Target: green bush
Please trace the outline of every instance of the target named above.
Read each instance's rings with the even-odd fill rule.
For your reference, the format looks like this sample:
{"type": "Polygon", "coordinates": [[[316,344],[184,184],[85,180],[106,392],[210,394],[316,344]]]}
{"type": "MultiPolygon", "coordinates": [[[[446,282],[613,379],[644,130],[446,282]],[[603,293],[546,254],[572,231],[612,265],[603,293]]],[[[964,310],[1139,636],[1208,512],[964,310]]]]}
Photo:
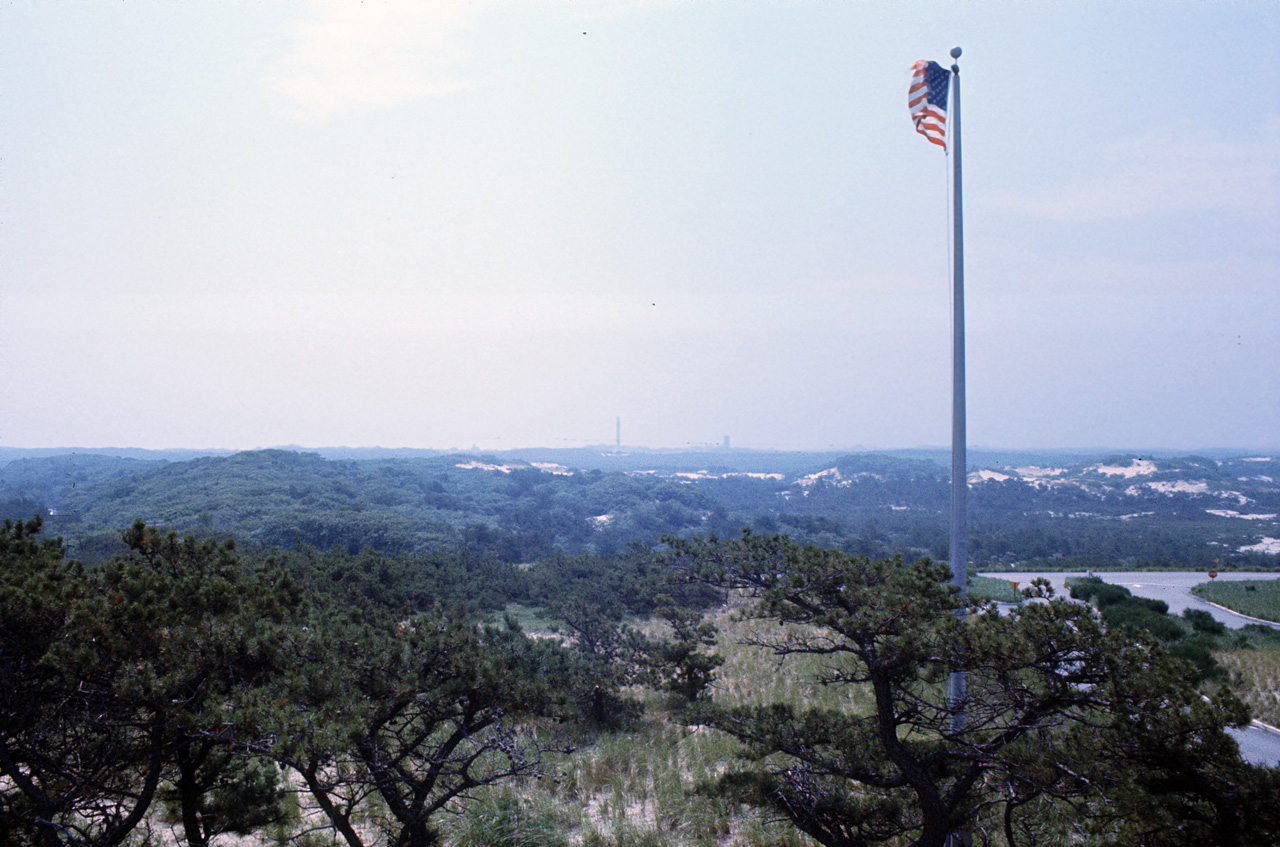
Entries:
{"type": "Polygon", "coordinates": [[[1185,632],[1177,622],[1166,615],[1158,612],[1146,604],[1130,600],[1110,604],[1102,609],[1101,614],[1104,621],[1109,627],[1121,627],[1140,632],[1145,631],[1161,641],[1170,642],[1184,638],[1185,632]]]}
{"type": "Polygon", "coordinates": [[[1215,637],[1203,632],[1199,632],[1169,647],[1169,653],[1192,663],[1196,668],[1195,682],[1225,679],[1226,673],[1213,656],[1212,652],[1216,645],[1215,637]]]}
{"type": "Polygon", "coordinates": [[[1217,635],[1223,634],[1226,630],[1226,625],[1215,619],[1212,614],[1204,610],[1188,608],[1183,613],[1184,619],[1188,621],[1196,632],[1217,635]]]}
{"type": "MultiPolygon", "coordinates": [[[[1070,578],[1065,583],[1072,598],[1077,600],[1093,602],[1095,606],[1101,610],[1116,604],[1134,599],[1129,589],[1122,586],[1106,583],[1099,577],[1070,578]]],[[[1167,606],[1162,613],[1167,612],[1167,606]]]]}
{"type": "Polygon", "coordinates": [[[1123,586],[1102,583],[1093,588],[1091,598],[1100,610],[1121,603],[1132,598],[1131,592],[1123,586]]]}
{"type": "Polygon", "coordinates": [[[1072,599],[1087,601],[1092,597],[1096,587],[1103,584],[1103,580],[1098,577],[1067,577],[1064,582],[1072,599]]]}
{"type": "Polygon", "coordinates": [[[1156,599],[1141,597],[1132,597],[1131,601],[1144,606],[1159,615],[1167,615],[1169,611],[1168,604],[1164,601],[1156,599]]]}

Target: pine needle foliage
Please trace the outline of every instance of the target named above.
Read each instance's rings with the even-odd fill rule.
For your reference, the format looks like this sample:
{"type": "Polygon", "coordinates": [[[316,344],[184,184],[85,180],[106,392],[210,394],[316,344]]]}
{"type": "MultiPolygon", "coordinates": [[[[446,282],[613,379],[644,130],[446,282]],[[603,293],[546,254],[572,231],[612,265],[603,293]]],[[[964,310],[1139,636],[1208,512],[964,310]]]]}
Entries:
{"type": "Polygon", "coordinates": [[[812,681],[835,692],[870,692],[870,709],[849,699],[833,707],[796,697],[737,706],[715,703],[698,710],[694,719],[744,742],[743,761],[718,779],[717,794],[781,814],[824,846],[849,847],[883,844],[941,847],[955,832],[1001,834],[1010,846],[1056,831],[1111,844],[1270,844],[1280,828],[1280,773],[1245,765],[1225,728],[1248,724],[1249,710],[1225,688],[1208,701],[1195,689],[1190,666],[1168,655],[1158,643],[1122,629],[1108,629],[1092,607],[1051,597],[1044,581],[1023,592],[1027,602],[1003,614],[991,604],[972,603],[964,616],[947,568],[929,561],[875,560],[744,532],[739,539],[669,539],[671,564],[688,577],[751,592],[755,602],[743,614],[759,626],[745,641],[781,663],[799,658],[818,663],[812,681]],[[945,680],[962,670],[967,689],[954,700],[945,680]]]}

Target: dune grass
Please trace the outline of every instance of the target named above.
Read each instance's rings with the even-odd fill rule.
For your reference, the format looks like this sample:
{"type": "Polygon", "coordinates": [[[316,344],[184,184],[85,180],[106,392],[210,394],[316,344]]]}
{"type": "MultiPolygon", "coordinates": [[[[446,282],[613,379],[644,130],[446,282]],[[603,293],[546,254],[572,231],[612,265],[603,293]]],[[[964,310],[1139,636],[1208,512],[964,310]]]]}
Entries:
{"type": "Polygon", "coordinates": [[[1231,687],[1253,710],[1255,718],[1276,727],[1280,727],[1280,648],[1235,651],[1216,654],[1216,658],[1230,676],[1231,687]]]}
{"type": "Polygon", "coordinates": [[[1002,578],[976,575],[968,575],[967,580],[967,595],[973,599],[988,600],[1007,603],[1016,603],[1022,599],[1020,590],[1029,584],[1025,579],[1021,581],[1002,578]]]}
{"type": "MultiPolygon", "coordinates": [[[[548,726],[546,732],[573,733],[574,752],[545,759],[545,775],[482,790],[454,803],[442,823],[443,847],[790,847],[812,847],[815,843],[786,822],[755,809],[739,807],[699,791],[732,767],[740,749],[736,741],[716,731],[682,725],[673,715],[660,692],[638,689],[630,693],[645,703],[644,717],[634,726],[615,732],[548,726]]],[[[725,659],[713,689],[716,701],[726,705],[752,705],[781,701],[865,713],[873,707],[867,693],[855,686],[822,686],[814,681],[833,657],[790,656],[783,662],[765,650],[742,643],[757,635],[778,634],[776,623],[744,619],[732,613],[747,602],[740,596],[716,617],[720,633],[717,649],[725,659]]],[[[1230,685],[1252,705],[1258,718],[1280,726],[1280,639],[1273,643],[1269,638],[1250,641],[1251,647],[1217,655],[1230,674],[1230,685]]],[[[528,609],[515,610],[525,631],[554,636],[554,624],[528,609]]],[[[652,636],[663,633],[665,622],[632,621],[652,636]]]]}
{"type": "Polygon", "coordinates": [[[1252,708],[1255,718],[1275,727],[1280,727],[1280,631],[1260,624],[1253,624],[1234,633],[1232,648],[1214,652],[1214,656],[1228,675],[1228,685],[1252,708]]]}
{"type": "MultiPolygon", "coordinates": [[[[735,759],[738,742],[718,732],[676,723],[658,692],[638,690],[631,693],[645,702],[645,719],[638,725],[619,732],[602,732],[577,738],[575,752],[547,761],[547,776],[485,791],[455,806],[445,828],[445,843],[473,847],[522,847],[535,843],[526,834],[555,832],[545,843],[554,847],[809,847],[814,843],[787,823],[698,792],[698,785],[713,783],[735,759]]],[[[724,703],[761,703],[782,700],[851,704],[846,693],[827,691],[807,680],[814,668],[796,660],[780,664],[762,651],[740,643],[759,623],[737,620],[725,610],[717,622],[721,630],[718,648],[727,660],[714,693],[724,703]]],[[[653,621],[642,628],[662,626],[653,621]]]]}
{"type": "Polygon", "coordinates": [[[1280,578],[1275,579],[1204,582],[1194,587],[1192,593],[1211,602],[1248,616],[1280,623],[1280,578]]]}

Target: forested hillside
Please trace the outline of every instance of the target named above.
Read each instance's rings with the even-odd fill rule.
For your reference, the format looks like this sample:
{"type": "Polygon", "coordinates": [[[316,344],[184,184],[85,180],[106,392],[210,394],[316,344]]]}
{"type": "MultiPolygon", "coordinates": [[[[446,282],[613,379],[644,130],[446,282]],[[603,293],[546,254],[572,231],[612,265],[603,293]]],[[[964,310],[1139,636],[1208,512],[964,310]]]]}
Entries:
{"type": "MultiPolygon", "coordinates": [[[[946,555],[947,469],[927,456],[768,456],[727,454],[583,457],[583,469],[559,454],[332,457],[283,449],[189,458],[79,454],[19,458],[0,468],[0,510],[41,520],[5,522],[0,541],[0,843],[109,847],[140,840],[212,847],[234,834],[252,844],[426,847],[531,844],[565,847],[687,847],[912,844],[940,847],[955,826],[992,845],[1047,843],[1066,830],[1099,843],[1272,845],[1280,772],[1244,760],[1228,731],[1272,710],[1277,635],[1261,624],[1229,632],[1205,613],[1180,616],[1095,577],[1071,583],[1072,601],[1050,598],[1043,580],[1017,594],[1003,578],[970,580],[971,615],[959,621],[946,566],[914,554],[946,555]],[[957,729],[944,680],[963,666],[972,698],[957,729]]],[[[973,546],[987,563],[1087,565],[1276,565],[1265,540],[1276,534],[1275,461],[1121,456],[1064,466],[1022,463],[971,472],[973,546]]]]}
{"type": "Polygon", "coordinates": [[[1071,587],[1098,605],[1051,597],[1040,580],[1006,608],[973,600],[961,620],[947,567],[926,560],[869,559],[758,534],[718,540],[669,538],[664,553],[637,549],[611,558],[557,555],[525,568],[462,552],[406,556],[299,549],[282,554],[250,555],[231,543],[166,534],[138,522],[121,533],[126,552],[95,568],[77,563],[33,521],[0,529],[0,844],[52,847],[119,847],[130,844],[390,847],[770,847],[906,845],[942,847],[957,829],[992,847],[1069,843],[1271,847],[1280,826],[1280,770],[1245,760],[1229,732],[1249,724],[1249,707],[1225,683],[1252,693],[1259,671],[1225,673],[1212,656],[1220,651],[1275,656],[1276,631],[1257,625],[1228,633],[1208,615],[1177,617],[1096,578],[1071,587]],[[944,679],[963,667],[970,695],[957,706],[944,679]]]}
{"type": "MultiPolygon", "coordinates": [[[[947,558],[948,469],[927,454],[820,454],[719,451],[676,453],[528,450],[493,455],[354,453],[360,459],[285,450],[173,459],[163,454],[117,456],[87,453],[17,457],[0,468],[0,516],[23,520],[39,513],[76,556],[92,562],[119,552],[119,532],[137,519],[171,530],[237,539],[241,543],[286,549],[301,543],[320,550],[400,552],[461,549],[511,562],[530,562],[557,552],[612,554],[635,542],[652,546],[662,535],[734,535],[744,527],[871,556],[901,552],[947,558]]],[[[979,455],[989,466],[970,468],[970,552],[982,567],[1276,567],[1280,557],[1280,461],[1266,457],[1099,457],[979,455]]]]}

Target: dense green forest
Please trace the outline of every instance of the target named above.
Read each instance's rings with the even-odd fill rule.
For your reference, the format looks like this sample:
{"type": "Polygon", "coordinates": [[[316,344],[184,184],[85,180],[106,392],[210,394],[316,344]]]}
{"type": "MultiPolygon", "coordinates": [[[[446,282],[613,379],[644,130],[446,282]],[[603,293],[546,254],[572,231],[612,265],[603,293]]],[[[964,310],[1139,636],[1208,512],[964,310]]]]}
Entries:
{"type": "Polygon", "coordinates": [[[656,551],[636,546],[612,555],[559,553],[521,566],[463,548],[411,554],[295,546],[287,551],[241,550],[233,541],[177,535],[136,522],[118,535],[124,552],[94,567],[73,560],[36,522],[5,523],[0,534],[0,844],[16,847],[106,847],[176,843],[206,847],[235,835],[278,846],[661,847],[909,845],[939,847],[957,830],[993,847],[1039,844],[1271,845],[1280,829],[1280,770],[1244,763],[1226,729],[1248,723],[1249,710],[1214,657],[1224,650],[1276,655],[1276,634],[1263,626],[1227,633],[1206,616],[1177,618],[1097,579],[1075,581],[1071,590],[1094,605],[1050,597],[1043,581],[1024,590],[1022,603],[1001,610],[975,599],[960,619],[946,568],[927,559],[871,558],[748,532],[726,539],[666,537],[656,551]],[[957,700],[946,677],[962,667],[969,692],[957,700]]]}
{"type": "MultiPolygon", "coordinates": [[[[654,847],[942,845],[955,830],[993,847],[1033,844],[1273,844],[1280,824],[1280,771],[1245,764],[1225,728],[1247,725],[1251,709],[1272,720],[1280,643],[1266,626],[1227,631],[1203,613],[1179,616],[1095,577],[1069,582],[1075,602],[1052,598],[1042,583],[1016,594],[999,578],[971,583],[969,615],[957,618],[946,567],[947,470],[931,455],[647,454],[535,451],[497,455],[339,455],[267,450],[223,455],[22,455],[0,469],[0,847],[147,847],[176,841],[206,847],[234,835],[299,847],[522,847],[654,847]],[[962,667],[970,694],[958,702],[946,679],[962,667]]],[[[1011,456],[970,472],[970,545],[985,568],[1277,567],[1280,462],[1265,457],[1011,456]]]]}
{"type": "MultiPolygon", "coordinates": [[[[356,453],[351,459],[281,449],[227,455],[187,457],[84,453],[20,456],[0,467],[0,516],[22,521],[38,513],[82,561],[101,561],[119,552],[118,529],[139,519],[167,529],[237,539],[240,545],[284,549],[300,544],[323,550],[411,552],[458,548],[510,562],[531,562],[559,552],[610,555],[634,543],[653,545],[663,536],[734,535],[744,527],[859,554],[947,556],[947,468],[928,455],[758,453],[747,451],[618,454],[577,450],[516,451],[499,455],[356,453]]],[[[1280,559],[1280,461],[1267,458],[1161,458],[996,454],[983,457],[1000,470],[975,469],[971,474],[969,550],[981,568],[1275,568],[1280,559]]]]}

